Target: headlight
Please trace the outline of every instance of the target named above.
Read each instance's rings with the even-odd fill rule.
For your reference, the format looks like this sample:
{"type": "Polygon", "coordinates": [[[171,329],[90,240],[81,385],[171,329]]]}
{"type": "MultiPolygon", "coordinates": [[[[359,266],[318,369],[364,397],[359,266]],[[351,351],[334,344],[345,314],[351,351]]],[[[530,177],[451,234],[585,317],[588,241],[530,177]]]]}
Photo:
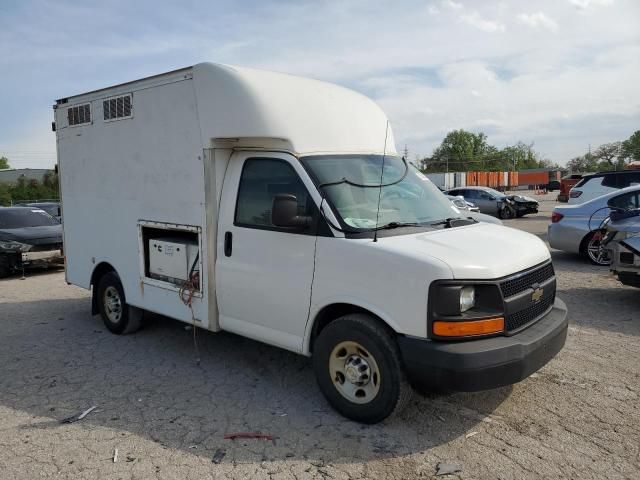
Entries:
{"type": "Polygon", "coordinates": [[[33,247],[30,245],[13,241],[0,241],[0,251],[11,252],[24,252],[28,251],[33,247]]]}
{"type": "Polygon", "coordinates": [[[475,288],[472,286],[464,286],[460,291],[460,299],[459,297],[460,305],[460,312],[462,313],[474,307],[475,305],[475,288]]]}

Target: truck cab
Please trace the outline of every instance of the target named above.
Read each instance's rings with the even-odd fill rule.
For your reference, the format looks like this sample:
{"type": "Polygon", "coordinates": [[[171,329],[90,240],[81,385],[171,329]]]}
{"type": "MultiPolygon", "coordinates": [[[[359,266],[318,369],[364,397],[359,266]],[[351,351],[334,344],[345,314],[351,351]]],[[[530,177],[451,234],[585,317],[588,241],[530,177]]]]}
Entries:
{"type": "Polygon", "coordinates": [[[565,344],[568,311],[556,294],[555,274],[547,246],[533,235],[497,225],[476,222],[465,217],[422,173],[396,153],[392,130],[383,111],[366,97],[338,86],[292,76],[214,64],[200,65],[56,101],[55,105],[68,282],[93,290],[93,308],[113,333],[134,333],[144,311],[154,311],[214,332],[225,330],[312,357],[318,385],[330,404],[347,418],[373,424],[402,409],[415,386],[471,391],[517,383],[547,363],[565,344]]]}

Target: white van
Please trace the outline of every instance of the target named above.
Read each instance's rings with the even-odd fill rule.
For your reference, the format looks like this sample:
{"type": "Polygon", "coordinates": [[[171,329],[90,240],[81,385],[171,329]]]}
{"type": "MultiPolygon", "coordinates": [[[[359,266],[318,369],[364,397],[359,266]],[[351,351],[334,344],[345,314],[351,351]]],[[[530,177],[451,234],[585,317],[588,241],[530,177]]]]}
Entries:
{"type": "Polygon", "coordinates": [[[63,215],[67,282],[93,290],[93,313],[100,313],[109,331],[128,334],[139,328],[142,311],[153,311],[213,332],[225,330],[312,357],[320,390],[339,412],[354,420],[371,423],[381,421],[408,402],[411,384],[470,391],[516,383],[546,364],[564,345],[567,330],[566,307],[556,296],[556,281],[547,246],[535,236],[508,228],[460,218],[460,211],[423,175],[396,154],[392,131],[382,110],[365,96],[335,85],[282,74],[207,63],[56,101],[54,108],[63,215]]]}
{"type": "Polygon", "coordinates": [[[568,204],[581,204],[598,197],[620,189],[635,185],[640,185],[640,170],[621,170],[623,171],[603,172],[583,176],[581,180],[570,190],[568,204]]]}

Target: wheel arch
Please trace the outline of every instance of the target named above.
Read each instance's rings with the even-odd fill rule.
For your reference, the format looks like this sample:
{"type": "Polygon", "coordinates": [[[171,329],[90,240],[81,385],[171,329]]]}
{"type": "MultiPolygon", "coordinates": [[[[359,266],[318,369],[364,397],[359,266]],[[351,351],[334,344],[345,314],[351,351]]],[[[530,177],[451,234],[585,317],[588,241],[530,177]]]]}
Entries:
{"type": "Polygon", "coordinates": [[[313,343],[315,339],[325,327],[335,320],[345,315],[356,313],[360,313],[368,315],[377,323],[383,326],[390,334],[394,335],[398,332],[383,316],[375,312],[371,309],[354,303],[344,302],[336,302],[325,305],[316,312],[310,325],[303,349],[303,353],[307,355],[311,354],[313,350],[313,343]]]}
{"type": "Polygon", "coordinates": [[[98,283],[102,277],[105,273],[113,272],[117,274],[117,272],[113,266],[107,262],[100,262],[94,269],[91,276],[90,284],[92,287],[92,315],[95,315],[99,313],[97,295],[97,287],[98,283]]]}

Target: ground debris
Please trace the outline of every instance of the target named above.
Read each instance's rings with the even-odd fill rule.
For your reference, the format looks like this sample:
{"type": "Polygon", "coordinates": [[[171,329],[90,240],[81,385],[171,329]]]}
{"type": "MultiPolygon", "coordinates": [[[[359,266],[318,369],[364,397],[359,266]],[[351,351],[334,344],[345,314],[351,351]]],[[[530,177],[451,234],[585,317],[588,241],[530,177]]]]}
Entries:
{"type": "Polygon", "coordinates": [[[437,466],[436,476],[450,475],[451,474],[458,473],[462,471],[462,465],[454,463],[439,462],[437,466]]]}
{"type": "Polygon", "coordinates": [[[221,448],[218,448],[215,452],[212,458],[212,462],[215,464],[219,464],[225,456],[226,454],[226,450],[221,448]]]}
{"type": "Polygon", "coordinates": [[[97,406],[93,406],[79,414],[71,416],[61,420],[60,423],[73,423],[77,421],[81,420],[84,418],[91,412],[97,408],[97,406]]]}
{"type": "Polygon", "coordinates": [[[234,440],[239,438],[244,439],[261,439],[268,440],[272,441],[274,445],[277,437],[268,434],[264,434],[260,432],[238,432],[236,433],[224,434],[224,439],[234,440]]]}

